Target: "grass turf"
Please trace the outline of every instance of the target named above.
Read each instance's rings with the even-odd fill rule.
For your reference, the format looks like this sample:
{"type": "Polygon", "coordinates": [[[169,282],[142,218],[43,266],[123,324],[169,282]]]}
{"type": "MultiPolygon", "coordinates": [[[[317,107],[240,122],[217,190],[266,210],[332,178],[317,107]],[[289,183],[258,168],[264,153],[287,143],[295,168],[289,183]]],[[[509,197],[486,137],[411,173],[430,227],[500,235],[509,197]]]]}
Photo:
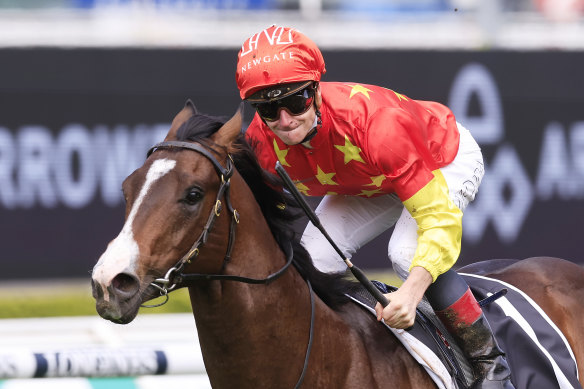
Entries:
{"type": "MultiPolygon", "coordinates": [[[[71,316],[88,316],[97,315],[95,308],[95,303],[90,291],[89,278],[88,280],[37,282],[31,281],[21,282],[11,281],[0,286],[0,319],[11,318],[46,317],[71,316]]],[[[140,314],[182,313],[191,311],[191,307],[187,288],[171,292],[169,302],[158,308],[141,308],[140,314]]],[[[393,273],[387,272],[366,271],[367,276],[371,279],[379,280],[392,285],[398,286],[402,283],[393,273]]],[[[156,300],[149,303],[160,302],[156,300]]]]}
{"type": "MultiPolygon", "coordinates": [[[[44,283],[40,286],[29,283],[30,287],[9,288],[0,288],[0,319],[11,318],[46,317],[73,316],[88,316],[97,315],[95,308],[95,303],[88,285],[69,285],[64,287],[60,285],[51,285],[44,283]]],[[[171,293],[168,303],[160,307],[154,308],[141,308],[140,314],[147,313],[175,313],[190,312],[191,308],[187,289],[181,289],[171,293]]],[[[155,300],[150,303],[159,302],[159,300],[155,300]]]]}

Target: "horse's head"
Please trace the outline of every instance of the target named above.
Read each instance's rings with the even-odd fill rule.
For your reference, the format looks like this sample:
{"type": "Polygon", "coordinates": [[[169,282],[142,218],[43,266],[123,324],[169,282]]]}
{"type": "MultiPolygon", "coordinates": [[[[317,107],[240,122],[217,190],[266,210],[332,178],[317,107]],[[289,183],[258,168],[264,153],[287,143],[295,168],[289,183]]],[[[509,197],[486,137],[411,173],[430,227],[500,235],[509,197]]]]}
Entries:
{"type": "MultiPolygon", "coordinates": [[[[170,130],[164,142],[153,149],[143,165],[126,178],[123,184],[123,191],[126,202],[125,223],[120,233],[108,246],[93,269],[92,287],[98,313],[104,318],[119,323],[127,323],[133,321],[142,303],[159,296],[161,290],[172,289],[168,270],[181,265],[181,270],[194,266],[190,261],[198,252],[192,243],[199,237],[200,244],[207,242],[206,230],[210,235],[217,231],[229,231],[230,216],[218,217],[217,201],[225,189],[222,174],[233,168],[228,154],[231,144],[241,132],[241,109],[225,124],[207,116],[199,115],[190,100],[174,119],[170,130]],[[187,151],[176,142],[188,126],[202,126],[205,133],[199,143],[186,142],[182,144],[200,149],[187,151]]],[[[225,253],[224,249],[229,233],[219,239],[210,240],[205,246],[204,257],[197,258],[195,272],[211,273],[220,271],[225,253]]]]}

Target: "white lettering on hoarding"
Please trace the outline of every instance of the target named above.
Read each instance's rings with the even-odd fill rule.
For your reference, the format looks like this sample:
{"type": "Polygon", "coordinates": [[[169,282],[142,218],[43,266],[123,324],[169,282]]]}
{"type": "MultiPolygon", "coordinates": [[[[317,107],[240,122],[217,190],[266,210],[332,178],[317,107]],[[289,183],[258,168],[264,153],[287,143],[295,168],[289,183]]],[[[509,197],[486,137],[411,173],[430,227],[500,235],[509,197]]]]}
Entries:
{"type": "Polygon", "coordinates": [[[15,153],[15,141],[13,136],[7,128],[0,127],[0,204],[9,209],[14,208],[16,204],[16,195],[13,177],[13,173],[15,169],[16,160],[15,153]]]}
{"type": "Polygon", "coordinates": [[[545,129],[536,182],[538,197],[542,200],[549,200],[555,197],[564,200],[584,199],[584,122],[578,122],[573,124],[568,134],[559,122],[550,122],[545,129]]]}
{"type": "Polygon", "coordinates": [[[54,166],[58,167],[63,166],[63,168],[57,168],[60,173],[54,176],[56,187],[59,193],[59,196],[64,205],[71,208],[81,208],[90,202],[93,196],[96,187],[95,172],[97,164],[92,162],[96,159],[93,155],[92,139],[88,130],[80,124],[72,124],[65,127],[59,135],[55,149],[54,162],[54,166]],[[74,166],[74,158],[77,157],[78,165],[76,176],[73,168],[67,168],[67,166],[74,166]]]}
{"type": "MultiPolygon", "coordinates": [[[[449,104],[458,119],[475,137],[482,146],[496,147],[494,155],[485,164],[486,172],[475,201],[465,210],[463,239],[471,243],[479,242],[490,224],[502,242],[511,243],[518,237],[535,201],[571,201],[584,199],[584,120],[567,124],[556,119],[545,124],[534,177],[529,177],[522,157],[513,145],[505,141],[505,131],[501,98],[495,80],[485,66],[471,63],[461,69],[452,85],[449,104]],[[480,106],[480,116],[471,115],[471,106],[475,100],[480,106]]],[[[122,203],[121,184],[124,178],[143,163],[147,148],[163,139],[168,129],[169,124],[128,126],[118,125],[111,127],[100,125],[90,128],[80,124],[68,124],[55,134],[42,125],[28,125],[13,130],[0,126],[0,208],[9,209],[52,208],[59,206],[77,209],[99,201],[111,208],[122,203]]],[[[527,137],[539,132],[536,128],[513,128],[506,131],[524,131],[527,137]]],[[[282,52],[278,59],[285,58],[282,52]]]]}
{"type": "Polygon", "coordinates": [[[503,111],[501,101],[495,79],[483,65],[476,63],[472,63],[462,68],[455,79],[451,88],[449,100],[449,106],[455,114],[458,121],[464,124],[466,128],[472,129],[472,133],[475,139],[481,144],[493,144],[501,141],[504,136],[503,111]],[[472,116],[469,112],[469,106],[473,96],[475,96],[483,116],[472,116]]]}
{"type": "Polygon", "coordinates": [[[16,176],[15,184],[18,188],[18,193],[15,202],[18,202],[21,207],[30,208],[38,204],[46,208],[54,208],[57,204],[57,195],[53,178],[52,180],[51,168],[53,165],[54,147],[54,141],[47,129],[41,126],[26,126],[19,131],[17,136],[16,147],[18,158],[15,164],[18,172],[16,176]]]}
{"type": "Polygon", "coordinates": [[[522,164],[518,154],[512,146],[505,144],[498,149],[492,163],[484,165],[486,173],[479,188],[480,197],[478,196],[473,206],[469,206],[465,211],[465,224],[463,236],[470,242],[480,242],[488,222],[492,222],[494,228],[502,242],[509,243],[516,239],[533,202],[533,190],[526,171],[522,164]],[[510,192],[508,197],[504,196],[505,191],[510,192]]]}
{"type": "Polygon", "coordinates": [[[129,174],[143,163],[147,149],[163,139],[170,125],[166,124],[152,125],[139,125],[133,128],[121,125],[116,126],[112,129],[105,126],[97,126],[93,131],[80,124],[68,124],[55,137],[48,128],[41,126],[26,126],[19,128],[15,135],[8,128],[0,127],[0,208],[12,209],[38,207],[49,208],[60,206],[76,209],[85,207],[100,197],[105,205],[113,207],[122,203],[121,183],[129,174]]]}
{"type": "MultiPolygon", "coordinates": [[[[469,129],[480,145],[495,145],[497,149],[493,159],[485,163],[485,174],[476,199],[465,209],[463,239],[473,243],[480,242],[489,223],[491,223],[501,241],[510,244],[517,238],[535,200],[547,201],[576,200],[584,199],[584,122],[573,122],[568,132],[559,122],[550,122],[544,128],[538,169],[534,180],[530,180],[520,156],[512,145],[504,142],[504,127],[502,103],[495,80],[485,66],[475,63],[463,67],[458,74],[451,89],[449,104],[459,122],[469,129]],[[474,116],[469,113],[473,96],[478,102],[482,116],[474,116]]],[[[533,133],[532,129],[512,129],[528,134],[533,133]]]]}

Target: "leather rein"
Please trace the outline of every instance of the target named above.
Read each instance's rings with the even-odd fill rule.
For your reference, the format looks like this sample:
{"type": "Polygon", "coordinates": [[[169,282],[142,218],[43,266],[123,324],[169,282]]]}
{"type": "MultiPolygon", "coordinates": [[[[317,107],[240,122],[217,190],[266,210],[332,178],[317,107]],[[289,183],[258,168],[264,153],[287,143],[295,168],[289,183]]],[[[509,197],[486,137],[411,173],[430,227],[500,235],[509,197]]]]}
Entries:
{"type": "MultiPolygon", "coordinates": [[[[234,164],[230,154],[226,160],[226,167],[223,167],[208,148],[199,143],[194,143],[182,141],[166,141],[156,144],[150,148],[147,154],[147,158],[155,151],[163,149],[186,149],[194,151],[203,155],[212,163],[221,180],[215,203],[212,209],[202,232],[185,255],[172,267],[168,270],[164,277],[155,279],[150,285],[156,288],[165,299],[162,303],[142,306],[148,308],[157,307],[165,304],[169,299],[168,293],[174,289],[192,285],[201,280],[225,280],[241,282],[251,284],[268,284],[280,277],[291,265],[293,258],[293,251],[291,243],[282,248],[287,258],[286,262],[282,268],[264,278],[259,279],[225,274],[212,274],[184,273],[184,268],[198,257],[201,248],[206,242],[216,220],[220,216],[223,206],[221,199],[223,197],[228,211],[231,215],[228,244],[222,267],[222,271],[230,260],[236,233],[236,228],[239,221],[239,212],[233,208],[230,198],[230,180],[234,171],[234,164]]],[[[306,280],[309,290],[311,306],[311,315],[309,339],[302,373],[294,388],[299,388],[304,378],[306,372],[313,339],[314,309],[314,298],[310,281],[306,280]]]]}

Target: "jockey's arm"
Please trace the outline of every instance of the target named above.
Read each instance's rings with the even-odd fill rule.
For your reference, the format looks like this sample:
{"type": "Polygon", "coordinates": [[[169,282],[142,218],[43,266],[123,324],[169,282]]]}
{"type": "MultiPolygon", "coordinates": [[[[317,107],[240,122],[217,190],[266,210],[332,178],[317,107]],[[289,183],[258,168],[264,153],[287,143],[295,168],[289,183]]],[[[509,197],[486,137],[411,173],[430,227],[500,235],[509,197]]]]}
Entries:
{"type": "Polygon", "coordinates": [[[416,222],[418,227],[418,242],[416,251],[409,270],[417,266],[422,267],[431,273],[433,283],[438,276],[449,270],[457,260],[460,252],[462,231],[462,211],[454,204],[450,198],[446,181],[440,170],[433,171],[434,178],[414,195],[402,202],[416,222]]]}
{"type": "Polygon", "coordinates": [[[398,291],[386,295],[390,303],[384,310],[379,303],[376,308],[378,320],[384,319],[387,324],[395,328],[406,328],[412,326],[415,318],[415,310],[429,285],[441,274],[449,270],[455,263],[460,252],[462,228],[462,211],[451,201],[446,182],[440,170],[433,171],[434,178],[414,195],[402,202],[418,225],[418,245],[410,269],[410,274],[398,291]]]}

